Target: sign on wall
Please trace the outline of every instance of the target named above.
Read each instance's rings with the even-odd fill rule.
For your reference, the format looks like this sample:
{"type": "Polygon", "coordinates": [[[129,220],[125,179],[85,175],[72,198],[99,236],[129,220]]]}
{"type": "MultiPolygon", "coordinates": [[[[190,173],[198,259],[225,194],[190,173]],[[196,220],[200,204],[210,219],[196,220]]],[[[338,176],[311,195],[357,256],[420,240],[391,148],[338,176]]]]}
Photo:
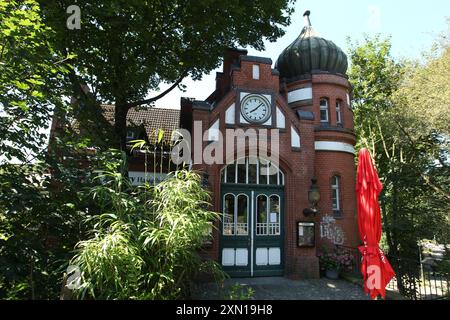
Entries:
{"type": "Polygon", "coordinates": [[[155,185],[159,183],[167,178],[167,174],[165,173],[158,173],[148,172],[146,173],[142,171],[128,171],[129,179],[132,185],[135,186],[141,185],[147,182],[151,185],[155,185]]]}

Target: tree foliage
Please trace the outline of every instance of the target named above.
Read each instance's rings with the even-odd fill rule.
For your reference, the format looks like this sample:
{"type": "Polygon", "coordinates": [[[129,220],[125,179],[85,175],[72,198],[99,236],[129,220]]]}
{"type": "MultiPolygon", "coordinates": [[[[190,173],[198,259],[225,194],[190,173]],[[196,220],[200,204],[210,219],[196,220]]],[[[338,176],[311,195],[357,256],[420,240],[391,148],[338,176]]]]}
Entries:
{"type": "Polygon", "coordinates": [[[223,1],[212,0],[190,1],[186,0],[168,1],[115,0],[93,1],[84,1],[79,5],[81,10],[81,30],[67,30],[65,9],[74,3],[70,0],[53,1],[39,0],[44,9],[46,20],[57,32],[57,46],[62,53],[67,49],[78,56],[71,61],[75,68],[70,78],[75,87],[75,96],[79,99],[83,99],[79,86],[83,83],[88,84],[95,97],[94,105],[88,106],[95,109],[95,103],[114,103],[116,107],[115,114],[115,131],[122,142],[122,148],[125,141],[125,127],[126,115],[130,107],[152,103],[170,90],[178,86],[185,77],[190,76],[194,79],[200,79],[202,75],[217,67],[226,48],[239,46],[243,47],[251,46],[259,50],[264,49],[264,38],[274,41],[285,33],[282,28],[290,23],[289,15],[293,10],[290,6],[293,0],[223,1]],[[171,87],[162,94],[146,99],[149,90],[158,90],[161,83],[172,83],[171,87]]]}
{"type": "Polygon", "coordinates": [[[45,161],[46,153],[45,143],[47,139],[45,129],[49,124],[52,111],[63,111],[65,106],[61,98],[65,91],[65,84],[64,80],[70,69],[65,60],[71,56],[61,56],[53,49],[52,40],[55,34],[42,20],[39,4],[35,0],[17,1],[2,1],[0,3],[0,209],[0,298],[43,298],[56,297],[60,284],[61,273],[56,271],[60,268],[59,259],[64,259],[78,238],[80,227],[77,222],[78,216],[76,192],[55,194],[50,186],[49,167],[45,161]]]}
{"type": "Polygon", "coordinates": [[[61,101],[63,77],[68,71],[68,67],[64,62],[69,56],[61,55],[55,51],[51,41],[55,34],[52,30],[43,23],[39,6],[35,0],[17,1],[2,1],[0,3],[0,145],[0,165],[15,158],[19,162],[25,162],[42,151],[46,141],[45,129],[49,124],[51,111],[55,106],[62,107],[61,101]]]}
{"type": "MultiPolygon", "coordinates": [[[[355,44],[348,54],[352,62],[349,74],[349,79],[354,89],[353,105],[355,117],[355,129],[358,140],[358,147],[368,147],[375,161],[379,175],[384,186],[380,198],[383,221],[384,234],[390,255],[415,257],[418,253],[417,244],[420,239],[431,238],[447,243],[450,239],[449,226],[448,175],[448,135],[440,118],[448,117],[448,106],[440,100],[438,91],[428,92],[433,88],[437,89],[440,84],[448,83],[448,79],[443,79],[448,63],[447,48],[443,48],[442,53],[421,63],[414,61],[397,61],[390,54],[390,39],[372,38],[366,37],[364,44],[355,44]],[[435,70],[437,66],[443,70],[435,70]]],[[[441,96],[448,96],[448,89],[441,90],[441,96]]]]}
{"type": "Polygon", "coordinates": [[[95,222],[92,238],[80,242],[77,246],[77,253],[70,263],[80,268],[82,280],[75,293],[81,298],[102,299],[169,299],[189,297],[189,286],[195,274],[209,266],[220,276],[219,268],[210,261],[202,261],[197,253],[207,236],[211,221],[217,218],[217,214],[206,209],[209,205],[209,194],[201,187],[201,177],[196,173],[185,171],[174,172],[168,179],[153,188],[146,184],[141,188],[132,187],[119,171],[101,172],[98,178],[104,183],[91,189],[90,193],[97,204],[98,208],[89,219],[95,222]]]}
{"type": "Polygon", "coordinates": [[[394,98],[400,107],[409,110],[404,115],[407,121],[404,124],[411,124],[411,127],[404,127],[412,139],[419,139],[422,135],[437,133],[444,136],[450,137],[450,115],[449,111],[450,91],[450,39],[449,35],[450,29],[450,20],[449,22],[449,29],[441,41],[434,44],[433,48],[429,52],[425,54],[422,62],[412,62],[402,83],[398,91],[395,93],[394,98]]]}

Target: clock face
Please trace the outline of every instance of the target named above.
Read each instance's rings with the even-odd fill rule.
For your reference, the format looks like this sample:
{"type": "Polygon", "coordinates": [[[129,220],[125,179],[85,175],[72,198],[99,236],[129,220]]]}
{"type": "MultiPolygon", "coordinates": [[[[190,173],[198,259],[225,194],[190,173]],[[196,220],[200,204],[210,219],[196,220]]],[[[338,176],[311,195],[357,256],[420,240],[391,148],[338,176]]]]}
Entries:
{"type": "Polygon", "coordinates": [[[271,112],[270,104],[268,100],[263,96],[254,94],[250,94],[243,99],[241,103],[241,114],[248,122],[253,123],[264,123],[270,118],[271,112]]]}

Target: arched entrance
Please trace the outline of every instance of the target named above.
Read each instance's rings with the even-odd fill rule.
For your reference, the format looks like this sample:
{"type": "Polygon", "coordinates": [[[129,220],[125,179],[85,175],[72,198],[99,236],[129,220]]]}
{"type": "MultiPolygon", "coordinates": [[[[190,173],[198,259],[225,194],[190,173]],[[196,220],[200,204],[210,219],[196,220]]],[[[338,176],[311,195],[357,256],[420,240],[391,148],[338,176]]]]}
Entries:
{"type": "Polygon", "coordinates": [[[284,204],[284,175],[276,166],[274,170],[266,170],[270,164],[267,160],[260,158],[244,158],[224,167],[221,172],[221,208],[222,216],[219,259],[224,270],[232,276],[274,276],[283,274],[284,204]]]}

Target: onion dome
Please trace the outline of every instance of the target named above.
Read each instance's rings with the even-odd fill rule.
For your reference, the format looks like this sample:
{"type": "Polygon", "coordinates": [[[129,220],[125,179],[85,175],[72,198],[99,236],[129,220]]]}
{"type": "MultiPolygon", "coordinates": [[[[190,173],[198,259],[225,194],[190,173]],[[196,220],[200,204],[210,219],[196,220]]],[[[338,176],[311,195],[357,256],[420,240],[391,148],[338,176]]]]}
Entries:
{"type": "Polygon", "coordinates": [[[306,11],[303,15],[305,19],[305,26],[296,40],[283,50],[276,62],[275,67],[280,72],[280,79],[285,78],[288,83],[304,77],[306,75],[318,72],[328,72],[334,74],[338,74],[345,75],[347,68],[347,57],[343,51],[331,41],[320,37],[312,27],[309,19],[310,11],[306,11]]]}

